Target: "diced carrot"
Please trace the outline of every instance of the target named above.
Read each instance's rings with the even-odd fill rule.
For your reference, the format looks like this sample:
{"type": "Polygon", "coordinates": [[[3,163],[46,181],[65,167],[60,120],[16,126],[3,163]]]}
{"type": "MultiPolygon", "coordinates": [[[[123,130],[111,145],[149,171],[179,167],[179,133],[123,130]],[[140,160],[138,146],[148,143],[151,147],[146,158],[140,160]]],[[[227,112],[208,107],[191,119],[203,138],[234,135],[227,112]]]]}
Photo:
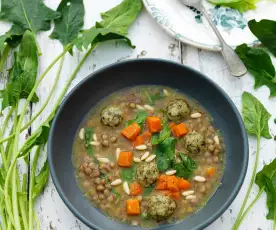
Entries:
{"type": "Polygon", "coordinates": [[[163,190],[167,189],[167,175],[160,175],[157,182],[156,189],[159,190],[163,190]]]}
{"type": "Polygon", "coordinates": [[[181,123],[178,125],[173,126],[172,130],[173,134],[177,137],[181,137],[188,133],[188,129],[185,125],[184,123],[181,123]]]}
{"type": "Polygon", "coordinates": [[[150,117],[147,117],[146,122],[147,120],[147,123],[150,133],[153,133],[160,132],[162,127],[161,125],[161,121],[159,117],[152,116],[148,116],[150,117]]]}
{"type": "Polygon", "coordinates": [[[147,132],[145,132],[137,137],[133,142],[132,141],[133,146],[137,146],[148,143],[149,142],[151,137],[151,133],[146,131],[147,132]]]}
{"type": "Polygon", "coordinates": [[[178,181],[177,177],[173,176],[167,176],[167,189],[173,192],[175,192],[179,191],[178,182],[178,181]]]}
{"type": "Polygon", "coordinates": [[[143,190],[142,189],[141,185],[138,183],[132,183],[130,186],[130,195],[135,196],[136,196],[142,193],[143,190]]]}
{"type": "Polygon", "coordinates": [[[134,123],[130,125],[123,130],[121,132],[122,135],[128,139],[132,141],[134,141],[139,134],[141,130],[140,126],[136,123],[134,121],[134,123]]]}
{"type": "Polygon", "coordinates": [[[179,178],[178,181],[178,185],[179,189],[186,190],[190,189],[192,186],[192,184],[188,181],[182,178],[179,178]]]}
{"type": "Polygon", "coordinates": [[[127,200],[126,203],[126,210],[128,215],[139,215],[140,213],[140,204],[138,200],[134,199],[129,199],[131,200],[127,200]]]}
{"type": "Polygon", "coordinates": [[[169,126],[171,129],[175,126],[177,125],[173,122],[172,121],[169,125],[169,126]]]}
{"type": "Polygon", "coordinates": [[[180,199],[180,192],[171,192],[170,195],[173,199],[178,200],[180,199]]]}
{"type": "Polygon", "coordinates": [[[133,162],[133,156],[132,152],[120,152],[118,160],[118,165],[122,167],[131,167],[133,162]]]}
{"type": "Polygon", "coordinates": [[[215,174],[216,170],[214,167],[209,167],[209,169],[208,167],[206,171],[208,176],[211,177],[215,174]]]}

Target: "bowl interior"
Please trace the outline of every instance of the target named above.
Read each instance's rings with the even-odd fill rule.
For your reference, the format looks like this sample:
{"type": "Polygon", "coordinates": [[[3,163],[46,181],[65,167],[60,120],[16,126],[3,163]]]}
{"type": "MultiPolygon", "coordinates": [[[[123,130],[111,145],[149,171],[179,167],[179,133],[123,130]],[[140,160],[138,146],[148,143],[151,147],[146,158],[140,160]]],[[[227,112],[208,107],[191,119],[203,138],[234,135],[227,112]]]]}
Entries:
{"type": "Polygon", "coordinates": [[[106,96],[123,88],[140,85],[147,85],[147,84],[168,86],[180,90],[185,94],[196,99],[210,112],[214,119],[215,126],[220,129],[224,138],[226,147],[226,163],[224,175],[222,179],[222,184],[206,206],[194,215],[179,223],[163,226],[161,228],[173,230],[179,229],[186,230],[199,230],[211,223],[222,214],[231,203],[237,194],[242,184],[246,172],[248,159],[248,147],[247,138],[242,120],[236,108],[228,96],[214,83],[206,77],[199,73],[187,67],[172,62],[150,59],[143,59],[124,62],[110,66],[96,72],[88,77],[72,90],[60,107],[51,128],[48,149],[48,154],[52,178],[57,189],[62,199],[74,214],[81,220],[91,228],[104,230],[109,229],[119,229],[124,230],[132,228],[140,229],[137,227],[133,227],[113,221],[105,216],[98,210],[93,207],[82,194],[75,179],[72,161],[72,150],[74,137],[80,124],[83,119],[94,105],[106,96]]]}

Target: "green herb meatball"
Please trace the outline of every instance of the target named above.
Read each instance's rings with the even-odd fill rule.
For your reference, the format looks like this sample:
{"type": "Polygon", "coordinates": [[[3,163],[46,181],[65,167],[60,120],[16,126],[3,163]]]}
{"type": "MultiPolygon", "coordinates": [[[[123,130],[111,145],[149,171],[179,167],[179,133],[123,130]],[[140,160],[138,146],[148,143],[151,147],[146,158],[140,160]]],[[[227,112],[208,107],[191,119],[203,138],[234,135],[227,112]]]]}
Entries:
{"type": "Polygon", "coordinates": [[[197,154],[201,152],[201,151],[205,146],[205,141],[203,136],[195,131],[189,133],[185,136],[184,137],[184,145],[187,150],[192,153],[197,154]]]}
{"type": "Polygon", "coordinates": [[[158,195],[153,195],[149,197],[148,201],[148,205],[147,214],[152,218],[158,221],[164,220],[170,217],[174,212],[177,206],[175,201],[171,198],[168,196],[157,194],[158,195]]]}
{"type": "Polygon", "coordinates": [[[112,127],[116,127],[120,125],[123,120],[123,112],[121,108],[117,106],[106,106],[101,112],[101,121],[103,125],[112,127]]]}
{"type": "Polygon", "coordinates": [[[140,184],[144,187],[148,187],[156,182],[158,178],[159,174],[159,172],[155,163],[153,162],[149,162],[151,163],[142,163],[137,166],[136,171],[136,178],[139,183],[140,184]]]}
{"type": "Polygon", "coordinates": [[[190,107],[188,103],[185,100],[181,99],[176,99],[172,101],[167,105],[166,112],[166,114],[169,120],[176,121],[178,121],[182,119],[188,115],[190,114],[190,107]]]}

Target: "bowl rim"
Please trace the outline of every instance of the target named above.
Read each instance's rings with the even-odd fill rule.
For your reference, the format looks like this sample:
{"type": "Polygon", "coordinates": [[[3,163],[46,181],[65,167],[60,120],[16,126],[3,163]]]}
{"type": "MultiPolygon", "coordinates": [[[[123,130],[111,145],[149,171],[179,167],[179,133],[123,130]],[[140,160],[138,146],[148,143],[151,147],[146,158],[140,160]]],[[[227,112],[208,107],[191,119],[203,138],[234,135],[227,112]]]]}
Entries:
{"type": "MultiPolygon", "coordinates": [[[[53,140],[52,139],[56,124],[62,110],[65,105],[74,95],[76,91],[84,85],[92,78],[96,75],[99,74],[107,69],[121,65],[131,64],[132,63],[155,62],[159,62],[162,64],[174,65],[177,67],[185,68],[194,73],[205,79],[214,87],[219,91],[231,107],[236,115],[237,120],[242,131],[242,137],[244,144],[243,155],[244,153],[244,163],[242,167],[241,173],[238,181],[233,188],[231,196],[229,196],[226,202],[213,214],[204,222],[197,225],[193,230],[200,230],[208,226],[221,216],[232,203],[238,194],[243,184],[246,174],[248,166],[249,156],[249,149],[248,138],[244,124],[241,115],[238,110],[234,103],[223,89],[211,79],[202,73],[197,70],[190,67],[186,65],[168,60],[155,58],[145,58],[141,59],[131,59],[127,60],[117,63],[113,63],[105,66],[101,68],[90,74],[82,80],[70,90],[63,100],[58,109],[54,118],[50,129],[47,147],[47,154],[51,177],[57,191],[62,200],[73,214],[86,225],[91,228],[98,230],[103,230],[98,227],[82,216],[66,197],[62,190],[58,180],[55,174],[55,170],[53,166],[53,161],[51,148],[53,140]]],[[[160,226],[154,229],[162,228],[166,226],[160,226]]],[[[108,218],[107,216],[103,214],[104,218],[108,218]]],[[[134,228],[133,226],[129,225],[129,228],[134,228]]],[[[183,221],[176,223],[177,224],[183,223],[183,221]]]]}

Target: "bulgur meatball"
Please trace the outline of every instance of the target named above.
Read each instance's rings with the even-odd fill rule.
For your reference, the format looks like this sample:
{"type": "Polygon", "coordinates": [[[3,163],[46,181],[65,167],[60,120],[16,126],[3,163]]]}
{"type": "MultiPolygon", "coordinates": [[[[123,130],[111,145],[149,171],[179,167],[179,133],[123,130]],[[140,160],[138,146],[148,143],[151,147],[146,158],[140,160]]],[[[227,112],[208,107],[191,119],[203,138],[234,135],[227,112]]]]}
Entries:
{"type": "Polygon", "coordinates": [[[189,133],[185,136],[184,137],[184,145],[187,150],[192,153],[197,154],[201,152],[201,151],[205,146],[205,141],[203,136],[195,131],[189,133]]]}
{"type": "Polygon", "coordinates": [[[121,108],[117,106],[106,106],[101,112],[101,121],[103,125],[112,127],[116,127],[120,125],[123,120],[123,112],[121,108]]]}
{"type": "Polygon", "coordinates": [[[159,172],[155,163],[153,162],[149,162],[151,163],[142,163],[137,166],[136,171],[136,178],[139,183],[140,184],[144,187],[149,187],[150,185],[155,183],[158,178],[159,174],[159,172]]]}
{"type": "Polygon", "coordinates": [[[188,103],[185,100],[181,99],[176,99],[167,104],[166,112],[168,119],[174,121],[178,121],[182,119],[188,115],[190,114],[190,107],[188,103]]]}
{"type": "Polygon", "coordinates": [[[176,203],[171,197],[163,195],[157,194],[158,195],[153,195],[149,197],[148,202],[148,207],[147,212],[150,217],[158,221],[164,220],[171,216],[174,212],[177,206],[176,203]]]}

